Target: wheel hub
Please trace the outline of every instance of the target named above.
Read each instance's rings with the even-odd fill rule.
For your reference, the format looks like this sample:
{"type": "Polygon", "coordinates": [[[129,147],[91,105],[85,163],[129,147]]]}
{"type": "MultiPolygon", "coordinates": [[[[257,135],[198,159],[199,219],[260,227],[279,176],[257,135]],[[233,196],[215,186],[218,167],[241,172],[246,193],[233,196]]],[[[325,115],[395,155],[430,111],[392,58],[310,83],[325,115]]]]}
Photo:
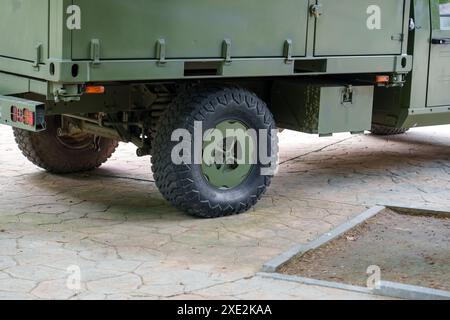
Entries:
{"type": "Polygon", "coordinates": [[[205,135],[205,141],[203,145],[203,156],[202,173],[209,184],[219,189],[226,190],[232,189],[242,184],[250,174],[254,166],[254,162],[250,161],[254,158],[255,145],[253,140],[248,133],[248,127],[239,121],[228,120],[220,123],[212,130],[205,135]],[[207,151],[212,150],[212,152],[207,151]]]}

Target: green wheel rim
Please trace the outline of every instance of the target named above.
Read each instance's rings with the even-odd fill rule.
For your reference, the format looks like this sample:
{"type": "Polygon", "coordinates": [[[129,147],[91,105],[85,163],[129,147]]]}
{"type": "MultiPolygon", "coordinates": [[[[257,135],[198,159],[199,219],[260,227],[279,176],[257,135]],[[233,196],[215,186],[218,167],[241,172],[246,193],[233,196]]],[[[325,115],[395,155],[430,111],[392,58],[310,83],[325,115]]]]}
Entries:
{"type": "Polygon", "coordinates": [[[215,130],[209,130],[205,135],[205,141],[203,144],[203,158],[202,171],[203,175],[210,185],[222,190],[230,190],[242,184],[250,174],[254,166],[255,149],[255,142],[248,132],[248,127],[239,121],[231,120],[220,122],[215,128],[215,130]]]}

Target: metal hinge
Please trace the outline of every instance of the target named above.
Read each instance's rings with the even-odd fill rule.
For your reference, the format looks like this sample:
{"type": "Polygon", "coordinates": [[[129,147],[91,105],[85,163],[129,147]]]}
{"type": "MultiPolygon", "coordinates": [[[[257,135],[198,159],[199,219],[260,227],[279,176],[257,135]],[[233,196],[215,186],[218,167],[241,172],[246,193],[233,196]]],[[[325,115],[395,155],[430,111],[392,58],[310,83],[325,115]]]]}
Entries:
{"type": "Polygon", "coordinates": [[[225,60],[225,64],[230,64],[232,61],[231,51],[232,47],[232,43],[230,39],[224,39],[222,47],[222,53],[223,57],[225,60]]]}
{"type": "Polygon", "coordinates": [[[286,64],[290,64],[294,61],[292,57],[293,53],[293,43],[291,39],[287,39],[285,42],[284,47],[284,52],[285,62],[286,64]]]}
{"type": "Polygon", "coordinates": [[[166,59],[166,43],[165,39],[161,39],[158,39],[156,46],[156,57],[158,61],[158,65],[161,66],[165,64],[166,64],[167,60],[166,59]]]}
{"type": "Polygon", "coordinates": [[[61,89],[58,89],[53,92],[54,100],[57,103],[61,101],[66,102],[76,102],[81,100],[81,94],[79,93],[70,93],[66,90],[63,88],[59,88],[61,89]]]}
{"type": "Polygon", "coordinates": [[[98,39],[92,39],[91,41],[90,52],[90,56],[93,65],[98,65],[101,63],[100,58],[100,40],[98,39]]]}
{"type": "Polygon", "coordinates": [[[401,34],[393,35],[391,36],[391,40],[396,41],[403,42],[404,40],[404,35],[402,32],[401,34]]]}
{"type": "Polygon", "coordinates": [[[68,85],[56,84],[52,84],[51,88],[49,88],[50,92],[53,97],[54,101],[57,103],[63,101],[63,102],[80,101],[82,93],[81,94],[80,89],[78,85],[68,85]]]}
{"type": "Polygon", "coordinates": [[[316,18],[318,18],[323,15],[323,5],[321,4],[315,4],[310,6],[310,14],[314,16],[316,18]]]}
{"type": "Polygon", "coordinates": [[[39,70],[39,65],[41,61],[42,51],[42,45],[40,42],[35,48],[35,59],[33,63],[33,68],[39,70]]]}

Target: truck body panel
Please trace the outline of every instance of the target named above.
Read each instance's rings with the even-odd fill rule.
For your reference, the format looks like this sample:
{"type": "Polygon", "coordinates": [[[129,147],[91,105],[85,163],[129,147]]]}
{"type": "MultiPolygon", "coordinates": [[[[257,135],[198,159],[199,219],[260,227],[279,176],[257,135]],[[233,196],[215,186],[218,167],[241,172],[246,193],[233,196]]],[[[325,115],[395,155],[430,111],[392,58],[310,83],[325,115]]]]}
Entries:
{"type": "Polygon", "coordinates": [[[49,28],[48,24],[49,16],[49,0],[22,1],[12,0],[2,0],[0,14],[0,48],[0,56],[29,61],[35,61],[37,56],[48,57],[48,38],[49,28]]]}
{"type": "Polygon", "coordinates": [[[176,79],[213,76],[224,77],[283,76],[319,73],[324,74],[345,73],[410,71],[411,63],[404,67],[397,63],[397,56],[406,54],[407,39],[396,39],[406,27],[404,18],[409,10],[409,1],[399,0],[392,1],[384,0],[365,1],[357,0],[345,0],[354,10],[344,11],[332,1],[320,3],[324,13],[317,17],[311,11],[316,2],[311,0],[282,0],[275,3],[269,0],[225,1],[192,0],[159,1],[81,0],[70,1],[66,0],[2,0],[6,9],[0,13],[2,26],[0,36],[4,40],[0,52],[0,71],[58,82],[116,81],[176,79]],[[285,65],[286,60],[314,60],[323,57],[335,58],[319,70],[299,70],[293,65],[285,65]],[[188,72],[191,66],[186,67],[185,63],[190,61],[211,62],[217,62],[214,73],[188,72]],[[367,27],[376,12],[367,11],[372,5],[383,10],[381,26],[367,27]],[[79,9],[79,25],[71,27],[74,5],[79,9]],[[31,69],[20,60],[41,64],[40,68],[31,69]],[[239,66],[235,68],[228,62],[223,60],[234,60],[239,66]],[[349,31],[355,32],[356,40],[348,35],[349,31]],[[350,65],[344,58],[354,58],[350,65]],[[72,72],[76,61],[78,73],[72,72]],[[15,29],[9,29],[8,25],[14,25],[15,29]],[[379,58],[371,61],[373,55],[379,58]]]}
{"type": "Polygon", "coordinates": [[[321,0],[323,11],[322,16],[316,21],[315,44],[315,56],[383,55],[390,54],[392,55],[401,54],[403,27],[404,0],[380,0],[376,1],[366,0],[353,1],[355,0],[321,0]],[[380,20],[376,19],[379,14],[380,20]]]}
{"type": "Polygon", "coordinates": [[[432,43],[430,51],[430,61],[427,107],[435,107],[448,105],[450,101],[450,26],[448,21],[450,20],[450,4],[440,4],[439,7],[432,7],[432,16],[434,17],[432,27],[432,43]]]}
{"type": "Polygon", "coordinates": [[[130,1],[112,0],[75,0],[73,3],[83,8],[83,28],[73,32],[73,45],[72,58],[76,60],[90,59],[90,50],[89,46],[91,39],[99,39],[101,43],[101,59],[156,59],[155,45],[159,39],[166,39],[166,55],[167,59],[192,58],[219,58],[223,57],[222,46],[224,39],[232,39],[233,57],[278,57],[283,55],[282,45],[286,39],[292,39],[294,56],[305,56],[308,13],[308,0],[279,0],[275,6],[272,0],[217,0],[213,2],[206,0],[190,0],[155,1],[139,0],[130,1]],[[98,23],[99,7],[107,18],[98,23]]]}

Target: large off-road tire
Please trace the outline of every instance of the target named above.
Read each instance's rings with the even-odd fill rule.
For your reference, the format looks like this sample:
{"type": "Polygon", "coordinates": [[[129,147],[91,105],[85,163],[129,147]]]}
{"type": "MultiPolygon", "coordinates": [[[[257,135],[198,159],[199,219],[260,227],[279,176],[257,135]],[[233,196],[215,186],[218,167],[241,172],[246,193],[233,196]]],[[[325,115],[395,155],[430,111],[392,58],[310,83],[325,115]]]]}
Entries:
{"type": "Polygon", "coordinates": [[[55,174],[63,174],[88,171],[99,167],[109,159],[118,146],[118,142],[114,140],[103,138],[98,138],[88,134],[80,134],[76,136],[66,137],[59,137],[56,132],[61,123],[60,117],[56,116],[50,116],[45,118],[47,127],[45,131],[36,133],[14,128],[14,134],[17,145],[27,159],[37,166],[55,174]]]}
{"type": "MultiPolygon", "coordinates": [[[[163,196],[177,208],[192,215],[203,218],[214,218],[238,214],[246,211],[253,207],[262,196],[270,184],[273,173],[266,175],[265,169],[276,165],[278,154],[278,140],[276,126],[272,115],[264,102],[251,92],[245,89],[235,86],[204,85],[190,88],[180,94],[171,104],[161,120],[153,145],[152,158],[154,177],[157,185],[163,196]],[[268,156],[274,155],[272,161],[263,165],[259,158],[246,167],[232,166],[207,166],[203,164],[190,163],[174,164],[171,157],[172,150],[179,143],[171,141],[172,133],[178,129],[186,129],[194,137],[194,122],[201,122],[203,131],[229,125],[233,127],[239,126],[255,130],[266,129],[270,136],[263,142],[268,144],[268,156]],[[213,177],[211,171],[217,170],[218,174],[213,177]]],[[[257,144],[264,143],[258,139],[257,144]]]]}
{"type": "Polygon", "coordinates": [[[398,128],[385,126],[383,125],[373,124],[372,126],[371,133],[375,135],[386,136],[393,135],[397,135],[406,133],[410,129],[402,128],[398,128]]]}

